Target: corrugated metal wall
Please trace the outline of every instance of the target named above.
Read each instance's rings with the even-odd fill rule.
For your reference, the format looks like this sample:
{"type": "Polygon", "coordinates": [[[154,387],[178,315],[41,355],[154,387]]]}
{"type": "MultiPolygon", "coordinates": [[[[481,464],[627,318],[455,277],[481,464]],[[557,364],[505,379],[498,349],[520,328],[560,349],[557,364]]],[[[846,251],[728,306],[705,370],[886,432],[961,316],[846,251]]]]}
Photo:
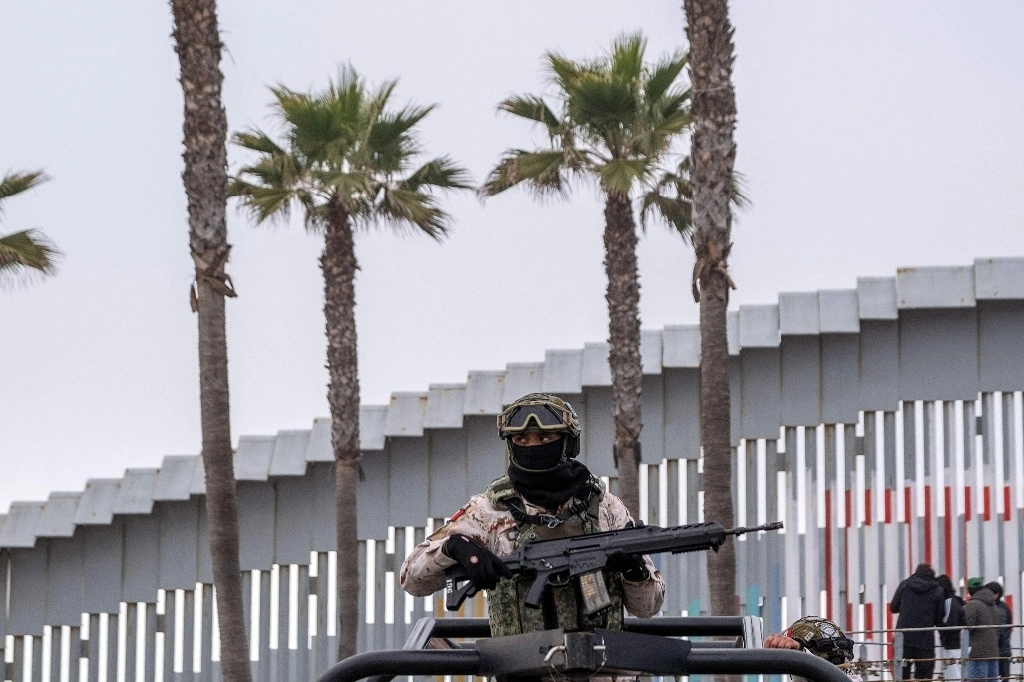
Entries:
{"type": "MultiPolygon", "coordinates": [[[[777,305],[744,307],[730,315],[737,522],[743,526],[781,518],[787,529],[738,539],[740,599],[745,613],[763,616],[770,631],[806,613],[824,613],[852,632],[882,630],[893,624],[885,606],[896,584],[922,560],[957,579],[977,575],[1003,579],[1020,623],[1024,536],[1024,415],[1024,259],[991,259],[967,267],[902,270],[893,278],[861,279],[856,290],[782,294],[777,305]]],[[[122,479],[91,480],[81,493],[54,493],[46,502],[16,502],[0,520],[0,603],[7,603],[0,625],[4,679],[79,679],[79,668],[92,680],[151,680],[219,680],[201,465],[197,457],[167,457],[159,469],[128,470],[122,479]]],[[[364,475],[359,500],[364,628],[360,629],[360,650],[399,647],[420,615],[442,615],[442,598],[412,599],[395,586],[395,572],[411,547],[502,471],[503,453],[493,418],[512,399],[536,389],[562,394],[577,407],[584,425],[584,460],[595,473],[612,477],[610,380],[606,344],[588,344],[581,350],[550,350],[543,363],[510,363],[504,371],[470,372],[466,384],[432,385],[427,393],[394,393],[390,405],[361,408],[364,475]]],[[[311,679],[333,661],[333,481],[328,420],[317,419],[311,429],[240,438],[236,459],[244,568],[257,680],[311,679]]],[[[699,329],[681,325],[644,333],[643,445],[646,521],[672,526],[702,520],[699,439],[699,329]]],[[[694,554],[656,558],[669,584],[665,615],[701,615],[709,604],[704,556],[694,554]]],[[[465,615],[483,615],[482,597],[467,606],[465,615]]],[[[862,639],[884,643],[881,633],[865,633],[862,639]]]]}

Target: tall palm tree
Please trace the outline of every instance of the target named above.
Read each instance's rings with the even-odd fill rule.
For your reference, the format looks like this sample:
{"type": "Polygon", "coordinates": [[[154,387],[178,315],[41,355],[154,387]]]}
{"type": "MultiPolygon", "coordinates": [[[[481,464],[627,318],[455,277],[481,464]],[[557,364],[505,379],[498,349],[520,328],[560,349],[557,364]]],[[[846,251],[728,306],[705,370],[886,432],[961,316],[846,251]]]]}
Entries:
{"type": "Polygon", "coordinates": [[[438,190],[471,188],[469,174],[447,157],[434,158],[414,170],[412,164],[421,151],[414,127],[434,108],[410,105],[393,111],[388,108],[397,81],[389,81],[372,90],[351,66],[342,68],[337,79],[324,92],[300,93],[281,86],[273,87],[275,115],[284,128],[284,139],[279,142],[257,128],[234,135],[233,142],[258,154],[255,162],[242,168],[230,186],[230,195],[239,197],[258,224],[269,219],[287,220],[293,204],[302,209],[307,230],[324,235],[324,248],[319,262],[324,278],[327,355],[329,375],[328,401],[332,420],[332,445],[335,462],[339,660],[356,653],[359,580],[357,524],[357,485],[360,469],[359,424],[359,392],[355,314],[355,279],[358,267],[354,245],[355,229],[383,223],[441,240],[448,231],[450,216],[438,206],[434,194],[438,190]]]}
{"type": "MultiPolygon", "coordinates": [[[[731,75],[734,58],[733,31],[728,16],[727,0],[684,0],[686,31],[690,46],[690,67],[693,90],[691,155],[693,196],[693,243],[696,259],[693,277],[693,293],[700,306],[701,354],[701,428],[704,463],[704,493],[705,515],[729,527],[734,526],[729,369],[726,323],[729,288],[735,288],[727,269],[727,260],[731,246],[731,189],[734,177],[736,104],[731,75]]],[[[708,555],[708,565],[712,614],[717,615],[739,615],[739,606],[736,594],[736,557],[734,543],[725,543],[719,552],[708,555]]]]}
{"type": "MultiPolygon", "coordinates": [[[[56,270],[56,262],[61,253],[53,243],[38,229],[27,229],[0,236],[0,283],[9,278],[20,279],[28,273],[34,272],[44,275],[53,275],[56,270]]],[[[11,197],[34,187],[49,179],[43,171],[9,172],[0,181],[0,214],[2,214],[5,201],[11,197]]]]}
{"type": "Polygon", "coordinates": [[[190,252],[195,266],[195,280],[191,292],[191,309],[197,313],[202,452],[205,475],[207,520],[221,644],[221,662],[224,679],[233,682],[248,682],[251,678],[251,666],[243,607],[239,552],[238,510],[231,441],[225,310],[225,298],[236,295],[226,271],[230,247],[227,241],[226,212],[227,169],[226,162],[227,122],[221,99],[222,74],[219,67],[221,51],[215,0],[171,0],[174,36],[184,100],[184,170],[182,176],[188,202],[190,252]]]}
{"type": "Polygon", "coordinates": [[[611,51],[601,58],[576,62],[551,51],[545,57],[551,81],[557,87],[557,108],[551,108],[540,95],[513,95],[499,105],[499,109],[543,126],[548,134],[550,147],[537,150],[508,149],[487,179],[480,193],[489,197],[521,184],[539,196],[567,196],[573,181],[596,182],[604,194],[606,297],[609,313],[609,342],[615,434],[613,452],[618,475],[618,493],[632,514],[639,517],[639,485],[642,365],[640,355],[639,282],[636,249],[638,239],[630,196],[655,180],[661,164],[690,123],[688,108],[689,92],[678,83],[687,58],[679,52],[651,65],[644,63],[646,40],[639,33],[622,35],[614,41],[611,51]]]}

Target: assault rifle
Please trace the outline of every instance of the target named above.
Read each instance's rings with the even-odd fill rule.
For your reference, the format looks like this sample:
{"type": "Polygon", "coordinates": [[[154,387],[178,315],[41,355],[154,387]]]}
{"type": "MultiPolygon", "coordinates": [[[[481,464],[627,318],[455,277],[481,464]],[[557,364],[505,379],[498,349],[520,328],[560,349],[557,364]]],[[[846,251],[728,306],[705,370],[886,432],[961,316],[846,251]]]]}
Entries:
{"type": "MultiPolygon", "coordinates": [[[[529,607],[540,608],[543,592],[548,585],[557,586],[567,585],[570,579],[577,579],[587,615],[592,615],[612,606],[601,572],[610,556],[616,552],[631,554],[679,553],[712,550],[717,551],[729,535],[742,535],[750,532],[782,529],[783,523],[778,521],[758,526],[724,529],[720,523],[714,521],[665,528],[647,525],[597,533],[530,542],[502,560],[513,573],[535,576],[524,602],[529,607]]],[[[446,591],[446,610],[456,611],[466,598],[474,595],[477,591],[464,568],[457,564],[445,571],[446,591]]]]}

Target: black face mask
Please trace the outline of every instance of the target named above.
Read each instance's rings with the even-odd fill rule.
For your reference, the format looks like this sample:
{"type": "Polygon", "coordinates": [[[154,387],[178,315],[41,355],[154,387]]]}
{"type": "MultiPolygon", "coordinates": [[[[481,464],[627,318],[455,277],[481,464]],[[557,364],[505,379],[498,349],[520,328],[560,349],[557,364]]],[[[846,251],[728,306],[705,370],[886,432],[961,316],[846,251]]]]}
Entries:
{"type": "Polygon", "coordinates": [[[567,440],[563,437],[553,442],[537,446],[517,446],[510,443],[511,459],[508,469],[508,474],[516,490],[528,501],[545,509],[555,509],[586,487],[590,477],[590,472],[583,464],[574,459],[562,459],[567,440]]]}
{"type": "Polygon", "coordinates": [[[557,466],[561,461],[565,445],[565,438],[563,437],[551,442],[533,446],[522,446],[511,444],[511,456],[514,464],[523,469],[533,471],[539,471],[551,469],[557,466]]]}

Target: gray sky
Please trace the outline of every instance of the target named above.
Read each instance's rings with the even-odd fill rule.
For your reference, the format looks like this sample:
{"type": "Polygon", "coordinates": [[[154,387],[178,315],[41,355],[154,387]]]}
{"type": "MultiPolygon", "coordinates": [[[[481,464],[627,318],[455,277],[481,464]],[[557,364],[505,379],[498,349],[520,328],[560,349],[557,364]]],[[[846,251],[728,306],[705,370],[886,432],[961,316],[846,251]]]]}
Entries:
{"type": "MultiPolygon", "coordinates": [[[[51,490],[81,490],[89,477],[120,477],[127,467],[157,466],[166,454],[196,454],[200,449],[195,318],[187,305],[192,263],[188,254],[186,201],[181,184],[181,98],[167,2],[0,2],[0,57],[7,66],[0,80],[0,172],[44,168],[54,180],[8,203],[0,233],[39,226],[67,253],[57,277],[0,292],[0,513],[14,500],[45,499],[51,490]]],[[[753,205],[733,227],[734,306],[777,302],[779,292],[854,288],[858,276],[893,276],[903,266],[970,265],[975,258],[1024,254],[1024,4],[1016,0],[743,1],[730,3],[736,32],[737,168],[746,175],[753,205]]],[[[498,2],[345,2],[322,0],[263,3],[223,0],[218,5],[226,49],[224,99],[231,131],[268,124],[269,85],[278,82],[299,90],[322,87],[348,61],[373,83],[398,77],[395,103],[439,104],[423,125],[423,143],[429,155],[451,154],[481,180],[506,147],[531,145],[537,131],[495,111],[498,102],[512,93],[544,91],[541,56],[553,49],[575,58],[597,56],[624,30],[641,30],[649,37],[649,60],[685,47],[681,2],[582,0],[498,2]]],[[[432,383],[463,383],[469,371],[503,369],[508,362],[541,361],[546,350],[606,340],[601,204],[592,190],[583,188],[569,202],[541,205],[517,190],[482,204],[472,197],[444,200],[455,224],[446,244],[377,231],[358,238],[357,318],[363,403],[384,404],[395,391],[425,391],[432,383]]],[[[298,225],[254,228],[233,205],[229,208],[230,272],[241,297],[227,303],[233,437],[310,427],[315,417],[328,416],[319,239],[298,225]]],[[[642,328],[697,322],[697,309],[688,292],[693,251],[662,227],[652,226],[640,246],[642,328]]],[[[232,171],[242,157],[230,149],[232,171]]]]}

